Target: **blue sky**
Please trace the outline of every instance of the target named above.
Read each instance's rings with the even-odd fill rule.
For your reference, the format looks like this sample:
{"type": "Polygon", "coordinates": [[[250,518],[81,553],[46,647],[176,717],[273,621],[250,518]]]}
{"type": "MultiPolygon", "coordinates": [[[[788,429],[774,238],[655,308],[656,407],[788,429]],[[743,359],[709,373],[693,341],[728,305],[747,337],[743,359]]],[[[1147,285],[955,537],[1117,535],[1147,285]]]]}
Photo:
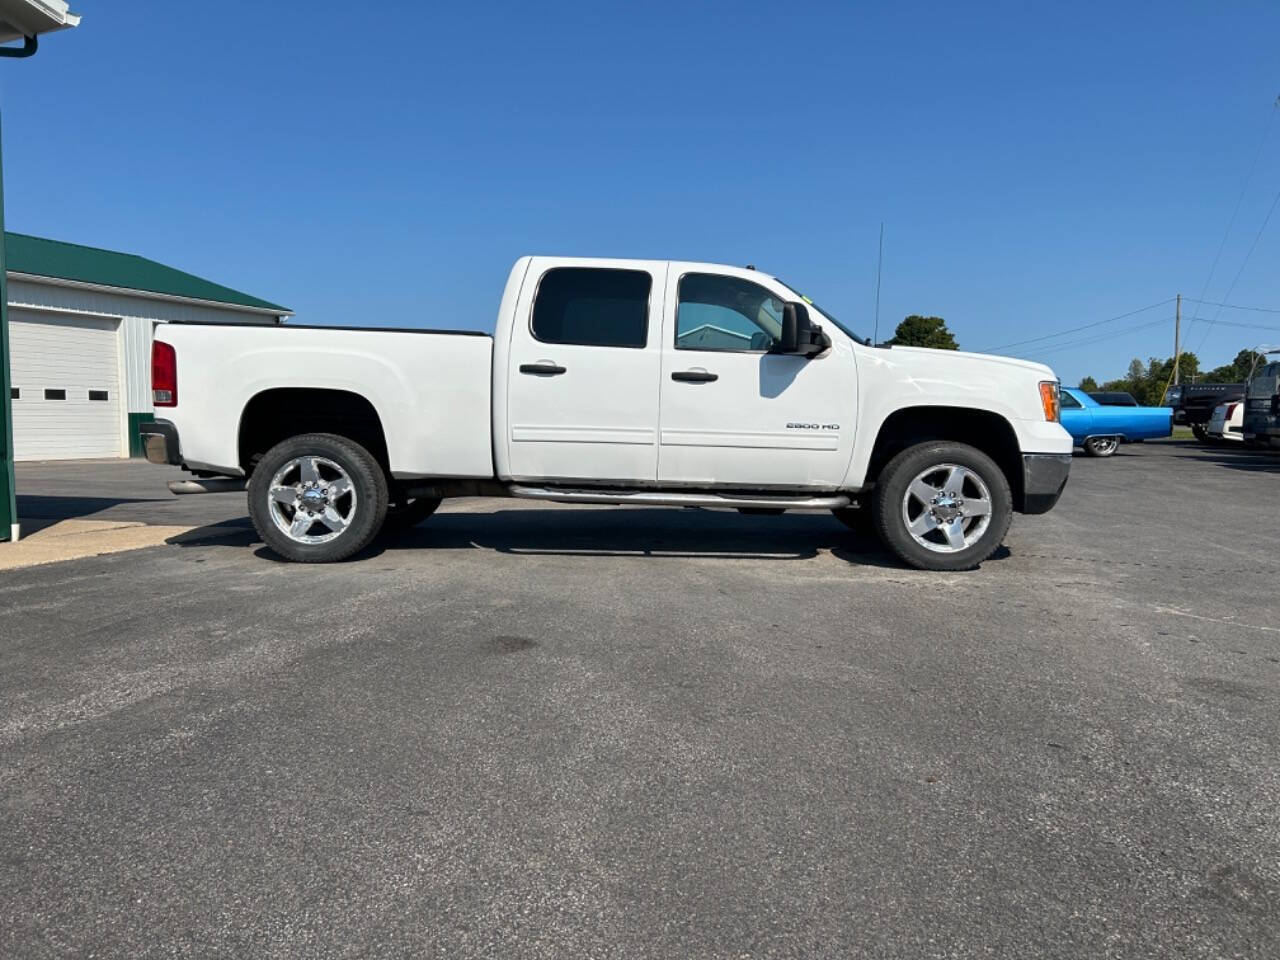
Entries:
{"type": "MultiPolygon", "coordinates": [[[[8,228],[139,253],[291,306],[303,321],[490,328],[510,261],[525,253],[634,256],[753,263],[795,285],[856,329],[871,332],[874,308],[877,229],[887,222],[880,327],[883,338],[906,313],[942,314],[966,349],[994,348],[1105,319],[1182,293],[1199,299],[1252,161],[1258,159],[1204,299],[1230,302],[1280,310],[1280,210],[1244,260],[1280,187],[1279,4],[1266,0],[1212,3],[578,3],[373,4],[74,0],[81,28],[47,38],[33,61],[0,61],[8,228]],[[363,23],[345,13],[385,5],[395,20],[363,23]]],[[[1066,382],[1122,375],[1130,358],[1172,353],[1172,304],[1010,351],[1050,362],[1066,382]]],[[[1207,332],[1201,360],[1217,364],[1251,343],[1280,343],[1280,314],[1198,308],[1221,323],[1207,332]]],[[[1189,324],[1189,346],[1199,346],[1208,325],[1189,324]]]]}

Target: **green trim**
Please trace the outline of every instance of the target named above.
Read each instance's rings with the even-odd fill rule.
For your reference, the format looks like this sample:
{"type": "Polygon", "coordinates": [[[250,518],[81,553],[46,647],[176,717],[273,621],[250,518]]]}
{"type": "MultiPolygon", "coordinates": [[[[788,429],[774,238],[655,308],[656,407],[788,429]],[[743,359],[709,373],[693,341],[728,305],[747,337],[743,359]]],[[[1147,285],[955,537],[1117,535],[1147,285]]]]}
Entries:
{"type": "Polygon", "coordinates": [[[144,413],[128,412],[128,432],[129,454],[130,458],[140,458],[145,457],[140,430],[140,425],[144,422],[148,422],[154,419],[154,415],[150,413],[144,413]]]}
{"type": "Polygon", "coordinates": [[[45,277],[251,308],[285,314],[292,312],[287,308],[139,256],[98,248],[7,232],[3,238],[9,271],[45,277]]]}

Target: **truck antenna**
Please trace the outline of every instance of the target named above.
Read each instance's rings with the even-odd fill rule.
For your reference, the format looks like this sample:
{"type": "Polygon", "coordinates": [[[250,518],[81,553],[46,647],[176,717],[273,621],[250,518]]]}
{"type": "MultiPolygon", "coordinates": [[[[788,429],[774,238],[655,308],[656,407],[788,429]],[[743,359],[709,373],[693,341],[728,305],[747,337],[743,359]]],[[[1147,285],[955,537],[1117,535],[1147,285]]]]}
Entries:
{"type": "Polygon", "coordinates": [[[877,277],[875,303],[875,315],[872,342],[873,346],[877,344],[878,338],[878,329],[880,302],[881,274],[883,255],[884,221],[881,221],[880,228],[877,269],[877,277]]]}

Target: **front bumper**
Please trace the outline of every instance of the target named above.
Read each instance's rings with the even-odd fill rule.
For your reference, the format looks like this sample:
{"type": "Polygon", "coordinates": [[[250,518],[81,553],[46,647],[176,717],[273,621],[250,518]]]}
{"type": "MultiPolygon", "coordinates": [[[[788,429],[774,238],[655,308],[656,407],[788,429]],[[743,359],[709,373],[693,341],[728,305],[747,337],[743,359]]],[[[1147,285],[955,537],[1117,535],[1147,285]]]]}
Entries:
{"type": "Polygon", "coordinates": [[[1067,482],[1073,455],[1065,454],[1023,454],[1024,474],[1022,512],[1029,514],[1041,514],[1047,512],[1055,506],[1067,482]]]}
{"type": "Polygon", "coordinates": [[[174,424],[164,419],[140,423],[139,428],[144,454],[147,460],[153,463],[169,465],[182,465],[178,433],[174,424]]]}

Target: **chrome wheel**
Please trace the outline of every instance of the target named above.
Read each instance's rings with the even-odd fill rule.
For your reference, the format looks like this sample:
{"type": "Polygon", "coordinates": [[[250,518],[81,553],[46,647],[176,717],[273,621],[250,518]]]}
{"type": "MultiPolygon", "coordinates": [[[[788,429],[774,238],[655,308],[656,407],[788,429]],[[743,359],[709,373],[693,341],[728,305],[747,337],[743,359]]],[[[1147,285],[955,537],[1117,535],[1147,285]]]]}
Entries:
{"type": "Polygon", "coordinates": [[[976,472],[959,464],[943,463],[928,468],[917,475],[907,487],[902,503],[903,519],[909,533],[916,543],[931,551],[939,553],[954,553],[964,550],[980,540],[990,524],[992,512],[991,494],[986,484],[976,472]]]}
{"type": "Polygon", "coordinates": [[[339,464],[325,457],[303,456],[289,460],[272,478],[269,488],[269,504],[271,518],[277,528],[291,540],[301,544],[322,544],[336,539],[349,527],[356,514],[357,498],[351,478],[339,464]]]}
{"type": "Polygon", "coordinates": [[[1098,457],[1106,457],[1112,455],[1118,448],[1118,442],[1117,438],[1111,437],[1095,437],[1089,439],[1088,443],[1090,448],[1089,452],[1098,457]]]}

